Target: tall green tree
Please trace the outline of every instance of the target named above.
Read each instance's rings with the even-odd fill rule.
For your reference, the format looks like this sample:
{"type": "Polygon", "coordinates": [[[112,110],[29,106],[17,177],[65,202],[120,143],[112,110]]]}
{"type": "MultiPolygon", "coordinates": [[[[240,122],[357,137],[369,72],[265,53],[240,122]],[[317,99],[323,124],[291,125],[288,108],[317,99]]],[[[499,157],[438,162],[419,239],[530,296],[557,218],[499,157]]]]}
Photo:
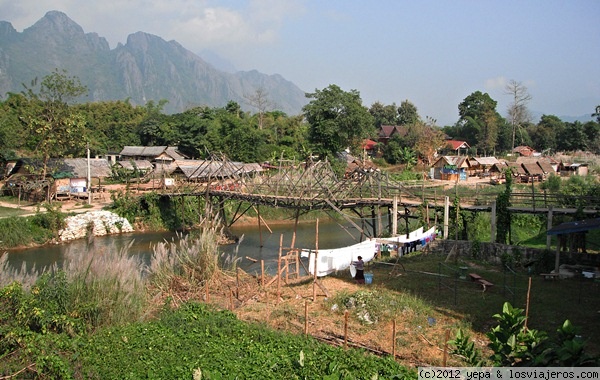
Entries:
{"type": "Polygon", "coordinates": [[[542,115],[538,124],[529,128],[529,134],[532,140],[532,145],[535,149],[543,152],[544,151],[556,150],[558,146],[557,138],[562,135],[565,128],[564,122],[556,116],[552,115],[542,115]]]}
{"type": "Polygon", "coordinates": [[[588,137],[585,130],[584,126],[580,121],[576,121],[571,123],[569,122],[565,123],[565,127],[558,136],[558,140],[557,149],[563,151],[588,150],[588,137]]]}
{"type": "Polygon", "coordinates": [[[20,117],[31,137],[32,149],[43,162],[42,177],[46,176],[48,160],[52,157],[62,157],[71,155],[85,144],[84,134],[85,130],[85,117],[71,106],[78,98],[87,93],[87,88],[81,84],[79,78],[68,76],[65,70],[56,70],[44,77],[38,87],[37,80],[32,81],[31,87],[26,87],[24,94],[28,100],[28,105],[22,108],[23,113],[20,117]]]}
{"type": "Polygon", "coordinates": [[[28,100],[21,94],[9,93],[7,99],[0,103],[0,163],[6,160],[17,158],[18,153],[26,144],[29,135],[27,129],[23,128],[20,118],[22,111],[22,107],[28,107],[28,100]]]}
{"type": "Polygon", "coordinates": [[[483,93],[476,91],[465,98],[458,106],[459,114],[460,134],[471,146],[475,145],[479,148],[483,149],[486,153],[494,150],[498,136],[498,129],[500,118],[496,110],[497,102],[490,97],[487,93],[483,93]]]}
{"type": "Polygon", "coordinates": [[[140,137],[138,133],[138,127],[145,118],[146,114],[146,108],[139,106],[133,106],[127,101],[107,101],[87,103],[80,104],[75,106],[77,110],[85,115],[87,135],[89,138],[91,154],[105,154],[109,152],[119,152],[125,146],[132,145],[136,146],[141,144],[140,137]]]}
{"type": "Polygon", "coordinates": [[[416,106],[408,100],[403,100],[398,109],[398,125],[411,125],[416,123],[421,120],[416,106]]]}
{"type": "Polygon", "coordinates": [[[385,105],[378,101],[373,103],[369,109],[369,113],[373,116],[376,128],[379,129],[383,125],[394,125],[398,124],[398,115],[396,103],[392,103],[391,105],[385,105]]]}
{"type": "Polygon", "coordinates": [[[312,145],[315,153],[323,157],[332,156],[349,147],[355,151],[360,150],[362,140],[375,134],[373,118],[366,107],[363,107],[359,91],[353,90],[348,92],[344,91],[337,85],[331,85],[326,88],[306,95],[311,100],[303,109],[304,115],[309,125],[309,141],[312,145]]]}
{"type": "Polygon", "coordinates": [[[584,132],[588,138],[587,145],[588,149],[596,154],[600,152],[600,123],[593,121],[589,121],[584,124],[584,132]]]}

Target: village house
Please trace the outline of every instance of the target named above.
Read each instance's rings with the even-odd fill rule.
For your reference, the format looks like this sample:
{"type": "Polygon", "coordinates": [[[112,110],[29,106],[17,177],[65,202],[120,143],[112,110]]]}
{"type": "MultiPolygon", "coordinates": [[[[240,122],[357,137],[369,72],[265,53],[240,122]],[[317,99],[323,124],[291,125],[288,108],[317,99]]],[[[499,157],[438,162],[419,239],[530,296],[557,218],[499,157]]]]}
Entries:
{"type": "Polygon", "coordinates": [[[527,157],[534,156],[536,153],[535,149],[532,148],[528,146],[517,146],[511,151],[521,156],[527,157]]]}
{"type": "Polygon", "coordinates": [[[160,163],[168,164],[176,160],[183,160],[189,158],[177,150],[177,147],[167,146],[125,146],[118,156],[120,156],[119,161],[140,160],[146,160],[152,162],[153,164],[160,163]]]}
{"type": "Polygon", "coordinates": [[[465,156],[441,156],[436,160],[432,166],[433,172],[432,176],[434,179],[456,181],[464,181],[468,179],[469,158],[465,156]]]}
{"type": "Polygon", "coordinates": [[[464,151],[462,155],[466,156],[468,154],[468,150],[472,147],[465,141],[457,140],[446,140],[446,146],[442,149],[442,154],[447,155],[461,156],[461,150],[464,151]]]}
{"type": "MultiPolygon", "coordinates": [[[[526,157],[522,156],[517,158],[516,163],[523,165],[526,164],[532,170],[538,171],[532,168],[537,165],[540,169],[542,171],[540,180],[544,180],[548,177],[553,174],[557,174],[556,168],[558,167],[558,163],[549,157],[526,157]]],[[[526,167],[526,171],[528,171],[526,167]]]]}
{"type": "Polygon", "coordinates": [[[408,129],[406,126],[402,126],[382,125],[380,128],[378,136],[378,141],[384,145],[387,145],[391,138],[397,135],[400,137],[405,137],[408,133],[408,129]]]}
{"type": "Polygon", "coordinates": [[[91,191],[95,193],[103,190],[102,183],[105,179],[112,176],[111,166],[106,159],[69,158],[59,159],[50,159],[46,166],[46,178],[39,178],[43,170],[43,163],[39,160],[24,158],[17,161],[10,173],[6,185],[19,195],[58,200],[76,197],[87,197],[87,192],[91,191]],[[88,166],[89,168],[92,188],[88,190],[88,166]]]}
{"type": "Polygon", "coordinates": [[[365,139],[363,142],[362,147],[361,147],[365,155],[369,156],[370,157],[375,157],[377,153],[376,148],[378,143],[377,142],[370,139],[365,139]]]}
{"type": "Polygon", "coordinates": [[[500,162],[497,158],[493,157],[473,157],[469,159],[469,176],[488,177],[492,175],[491,169],[496,165],[500,164],[500,162]]]}
{"type": "Polygon", "coordinates": [[[577,175],[584,176],[588,175],[588,164],[584,163],[571,163],[573,164],[565,163],[561,163],[558,170],[561,176],[568,176],[577,175]]]}

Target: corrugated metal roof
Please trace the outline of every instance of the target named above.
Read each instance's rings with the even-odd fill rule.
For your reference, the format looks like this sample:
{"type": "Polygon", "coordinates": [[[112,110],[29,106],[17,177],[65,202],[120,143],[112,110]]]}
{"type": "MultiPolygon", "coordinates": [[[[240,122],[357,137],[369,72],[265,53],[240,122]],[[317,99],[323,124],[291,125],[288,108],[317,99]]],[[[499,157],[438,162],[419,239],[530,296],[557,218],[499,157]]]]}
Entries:
{"type": "Polygon", "coordinates": [[[210,177],[218,177],[222,178],[227,177],[231,177],[235,175],[241,175],[242,173],[261,172],[264,170],[259,163],[226,162],[195,160],[183,160],[176,162],[178,169],[190,180],[204,179],[210,177]]]}
{"type": "Polygon", "coordinates": [[[468,167],[468,160],[466,156],[444,156],[444,157],[448,163],[452,165],[456,165],[459,168],[463,168],[468,167]]]}
{"type": "Polygon", "coordinates": [[[262,172],[264,171],[263,167],[260,164],[256,163],[246,163],[248,164],[244,164],[242,170],[246,173],[258,172],[262,172]]]}
{"type": "Polygon", "coordinates": [[[580,232],[588,231],[594,229],[600,228],[600,217],[595,219],[591,219],[579,221],[566,222],[554,227],[547,231],[547,235],[559,235],[580,232]]]}
{"type": "Polygon", "coordinates": [[[494,157],[475,157],[470,159],[473,160],[480,164],[481,165],[487,166],[491,166],[499,163],[498,159],[497,159],[494,157]]]}
{"type": "Polygon", "coordinates": [[[172,158],[174,160],[182,160],[188,158],[183,155],[177,151],[177,147],[169,146],[125,146],[119,154],[123,157],[141,157],[156,158],[162,155],[165,155],[172,158]]]}

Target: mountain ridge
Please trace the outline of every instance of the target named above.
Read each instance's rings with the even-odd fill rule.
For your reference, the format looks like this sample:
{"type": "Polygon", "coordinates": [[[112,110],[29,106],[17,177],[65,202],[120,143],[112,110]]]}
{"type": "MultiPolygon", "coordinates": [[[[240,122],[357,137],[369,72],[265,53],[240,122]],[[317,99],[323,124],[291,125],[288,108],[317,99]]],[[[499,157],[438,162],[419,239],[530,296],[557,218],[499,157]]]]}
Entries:
{"type": "Polygon", "coordinates": [[[21,92],[23,83],[28,83],[35,78],[42,78],[57,68],[66,70],[69,76],[77,76],[89,90],[87,101],[128,100],[135,105],[143,105],[150,101],[169,100],[164,109],[168,113],[176,113],[195,106],[224,107],[228,101],[237,101],[244,110],[254,110],[246,100],[259,89],[269,96],[270,103],[277,109],[292,115],[299,114],[307,102],[304,91],[278,74],[266,75],[255,70],[230,73],[219,70],[174,40],[167,41],[159,36],[139,31],[129,35],[125,44],[120,43],[111,50],[107,40],[94,32],[87,32],[63,12],[50,10],[47,14],[31,26],[19,32],[7,21],[0,21],[0,98],[9,92],[21,92]]]}

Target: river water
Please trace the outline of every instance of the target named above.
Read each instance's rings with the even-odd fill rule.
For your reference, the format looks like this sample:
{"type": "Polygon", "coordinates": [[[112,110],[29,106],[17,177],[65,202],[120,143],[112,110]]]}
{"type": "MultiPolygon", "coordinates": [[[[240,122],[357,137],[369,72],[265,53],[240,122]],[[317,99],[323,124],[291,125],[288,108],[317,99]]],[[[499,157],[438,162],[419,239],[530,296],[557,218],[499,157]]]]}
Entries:
{"type": "MultiPolygon", "coordinates": [[[[232,254],[240,257],[239,266],[250,273],[260,272],[260,260],[265,260],[265,270],[269,273],[275,273],[281,238],[283,234],[283,254],[287,253],[285,248],[291,246],[294,228],[293,223],[269,225],[272,233],[263,225],[260,233],[257,225],[235,226],[231,228],[231,232],[240,238],[240,243],[222,246],[219,249],[226,254],[232,254]],[[247,259],[246,257],[254,258],[257,262],[247,259]]],[[[38,269],[51,266],[55,264],[62,265],[67,250],[73,250],[78,253],[85,254],[88,250],[86,238],[67,243],[19,250],[10,250],[8,260],[10,266],[19,268],[24,262],[29,270],[34,266],[38,269]]],[[[143,233],[142,232],[98,237],[94,238],[94,246],[101,249],[119,250],[130,245],[129,254],[138,256],[147,264],[151,259],[153,248],[157,243],[176,240],[178,235],[173,232],[159,232],[143,233]]],[[[319,249],[326,249],[342,247],[354,244],[360,241],[360,233],[348,226],[344,230],[337,222],[327,221],[319,221],[318,241],[319,249]]],[[[316,222],[304,222],[298,224],[295,243],[296,248],[314,249],[316,242],[316,222]]]]}

